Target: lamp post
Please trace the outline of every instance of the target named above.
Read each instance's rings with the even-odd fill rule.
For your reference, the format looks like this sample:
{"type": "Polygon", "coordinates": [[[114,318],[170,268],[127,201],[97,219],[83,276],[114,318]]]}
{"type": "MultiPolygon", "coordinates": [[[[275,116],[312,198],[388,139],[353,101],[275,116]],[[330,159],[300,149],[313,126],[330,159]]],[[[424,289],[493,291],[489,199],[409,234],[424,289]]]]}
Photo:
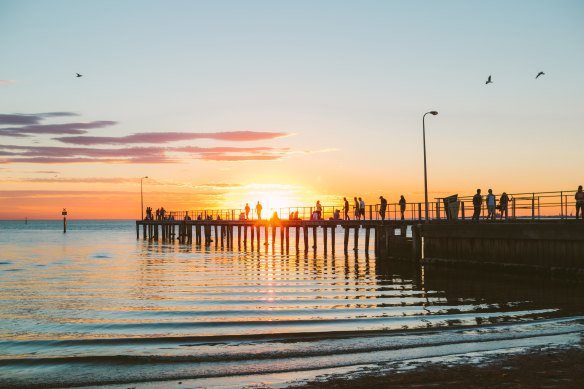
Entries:
{"type": "Polygon", "coordinates": [[[143,179],[148,178],[148,176],[143,176],[145,177],[141,177],[141,216],[142,220],[144,220],[143,213],[143,179]]]}
{"type": "Polygon", "coordinates": [[[428,199],[427,178],[426,157],[426,153],[425,130],[425,116],[428,114],[436,115],[439,113],[436,111],[428,111],[430,112],[426,112],[423,116],[423,140],[424,162],[424,175],[425,197],[425,222],[428,223],[429,221],[428,210],[429,206],[428,199]]]}

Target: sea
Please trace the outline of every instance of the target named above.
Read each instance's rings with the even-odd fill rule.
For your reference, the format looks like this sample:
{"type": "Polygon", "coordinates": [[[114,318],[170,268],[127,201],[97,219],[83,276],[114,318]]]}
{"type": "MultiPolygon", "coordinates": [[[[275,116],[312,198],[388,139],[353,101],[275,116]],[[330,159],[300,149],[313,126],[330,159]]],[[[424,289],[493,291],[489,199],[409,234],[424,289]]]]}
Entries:
{"type": "Polygon", "coordinates": [[[0,221],[0,387],[15,388],[105,387],[110,388],[288,388],[308,382],[326,382],[327,378],[408,369],[431,360],[459,363],[491,354],[579,344],[584,333],[584,295],[582,285],[525,274],[506,275],[502,272],[429,266],[397,258],[379,258],[365,250],[363,237],[357,250],[343,251],[342,229],[337,230],[336,246],[325,251],[322,243],[307,251],[295,249],[294,236],[287,252],[276,243],[253,248],[237,245],[237,235],[232,249],[213,241],[210,246],[146,240],[136,237],[136,226],[133,220],[69,220],[65,234],[62,221],[0,221]]]}

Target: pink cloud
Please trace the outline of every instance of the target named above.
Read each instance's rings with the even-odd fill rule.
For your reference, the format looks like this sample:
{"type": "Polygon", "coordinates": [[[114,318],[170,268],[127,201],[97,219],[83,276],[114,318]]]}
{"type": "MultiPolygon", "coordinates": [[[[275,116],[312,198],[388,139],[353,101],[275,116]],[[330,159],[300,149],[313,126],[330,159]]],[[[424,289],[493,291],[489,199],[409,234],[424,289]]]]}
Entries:
{"type": "Polygon", "coordinates": [[[179,141],[201,139],[210,139],[226,141],[253,141],[273,139],[290,135],[289,133],[279,132],[238,131],[224,131],[226,132],[206,133],[167,132],[138,133],[121,137],[80,136],[70,137],[58,137],[52,139],[65,143],[83,145],[110,144],[128,144],[143,143],[158,144],[179,141]]]}
{"type": "Polygon", "coordinates": [[[117,123],[113,121],[94,121],[96,122],[82,123],[71,123],[47,125],[31,125],[18,127],[0,128],[0,136],[21,137],[29,136],[31,134],[83,134],[87,132],[86,130],[89,129],[101,128],[113,125],[117,123]]]}
{"type": "Polygon", "coordinates": [[[0,86],[3,86],[15,83],[17,82],[14,80],[12,80],[0,79],[0,86]]]}

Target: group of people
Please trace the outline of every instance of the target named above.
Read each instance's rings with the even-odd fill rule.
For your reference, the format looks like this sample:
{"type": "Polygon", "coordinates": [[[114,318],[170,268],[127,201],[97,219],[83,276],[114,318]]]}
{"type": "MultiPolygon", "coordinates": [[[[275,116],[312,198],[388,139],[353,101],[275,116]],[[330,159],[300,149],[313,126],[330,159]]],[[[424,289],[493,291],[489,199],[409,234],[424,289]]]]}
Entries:
{"type": "Polygon", "coordinates": [[[147,207],[146,210],[146,216],[144,220],[174,220],[174,216],[172,215],[166,215],[166,210],[162,207],[156,210],[155,212],[155,216],[154,217],[153,210],[151,207],[147,207]]]}
{"type": "MultiPolygon", "coordinates": [[[[508,207],[510,200],[509,196],[504,191],[499,199],[499,205],[497,205],[496,197],[493,193],[492,189],[488,189],[488,193],[485,199],[486,204],[487,208],[487,214],[486,219],[495,221],[497,208],[500,212],[500,217],[502,221],[503,215],[507,221],[508,217],[508,207]]],[[[482,209],[483,199],[481,195],[481,189],[477,189],[477,193],[473,197],[472,201],[474,210],[472,220],[479,220],[482,209]]]]}

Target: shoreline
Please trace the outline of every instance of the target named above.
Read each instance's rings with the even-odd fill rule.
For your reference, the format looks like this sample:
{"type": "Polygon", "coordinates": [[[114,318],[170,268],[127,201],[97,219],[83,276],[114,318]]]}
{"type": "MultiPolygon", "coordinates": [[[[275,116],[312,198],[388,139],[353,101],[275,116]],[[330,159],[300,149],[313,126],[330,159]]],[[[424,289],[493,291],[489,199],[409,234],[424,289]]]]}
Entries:
{"type": "Polygon", "coordinates": [[[316,380],[289,385],[285,388],[305,389],[352,388],[371,388],[371,386],[424,388],[437,387],[456,387],[489,388],[499,387],[514,388],[535,388],[539,387],[556,388],[580,388],[584,379],[584,338],[578,345],[564,346],[535,347],[512,353],[495,353],[477,358],[467,355],[460,355],[455,361],[417,360],[394,363],[345,375],[324,376],[316,380]]]}

